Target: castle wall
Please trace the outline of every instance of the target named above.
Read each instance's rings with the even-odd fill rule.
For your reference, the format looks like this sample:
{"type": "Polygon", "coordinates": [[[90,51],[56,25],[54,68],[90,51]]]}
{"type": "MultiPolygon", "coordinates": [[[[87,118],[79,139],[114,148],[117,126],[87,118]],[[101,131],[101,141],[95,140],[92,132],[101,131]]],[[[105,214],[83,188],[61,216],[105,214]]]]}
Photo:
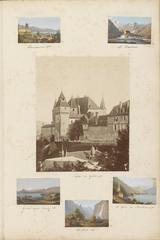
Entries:
{"type": "Polygon", "coordinates": [[[51,136],[54,135],[54,127],[50,126],[51,127],[42,127],[41,130],[41,136],[45,138],[50,139],[51,136]]]}
{"type": "Polygon", "coordinates": [[[104,142],[108,144],[116,144],[116,141],[118,134],[116,131],[114,131],[110,128],[106,126],[88,126],[88,128],[83,128],[84,135],[83,140],[87,142],[88,141],[92,142],[90,141],[104,142]]]}

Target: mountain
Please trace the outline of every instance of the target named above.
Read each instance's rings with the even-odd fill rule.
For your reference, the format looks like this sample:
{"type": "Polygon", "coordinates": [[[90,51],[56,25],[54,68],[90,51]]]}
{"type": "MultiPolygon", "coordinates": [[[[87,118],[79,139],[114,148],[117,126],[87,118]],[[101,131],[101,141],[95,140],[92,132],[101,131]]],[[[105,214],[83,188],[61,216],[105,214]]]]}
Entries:
{"type": "Polygon", "coordinates": [[[129,186],[119,179],[120,178],[114,177],[113,184],[113,190],[116,194],[117,190],[117,189],[120,185],[120,189],[123,194],[128,196],[129,195],[135,194],[136,192],[137,191],[133,188],[129,186]]]}
{"type": "Polygon", "coordinates": [[[156,187],[151,187],[153,188],[146,189],[145,191],[147,194],[156,195],[156,187]]]}
{"type": "Polygon", "coordinates": [[[45,33],[53,33],[54,34],[58,32],[58,30],[56,30],[48,28],[43,28],[31,26],[28,28],[30,28],[32,32],[36,32],[45,33]]]}
{"type": "MultiPolygon", "coordinates": [[[[28,26],[28,28],[33,32],[46,33],[57,34],[55,33],[59,32],[59,30],[55,30],[50,28],[43,28],[32,26],[28,26]]],[[[25,28],[25,25],[20,25],[19,23],[19,28],[25,28]]]]}
{"type": "Polygon", "coordinates": [[[137,35],[143,36],[144,37],[148,39],[151,39],[151,24],[146,24],[148,25],[144,25],[138,30],[137,31],[137,35]]]}
{"type": "Polygon", "coordinates": [[[60,187],[49,187],[51,188],[43,189],[34,189],[26,190],[28,189],[23,189],[17,192],[22,193],[59,193],[60,191],[60,187]]]}
{"type": "Polygon", "coordinates": [[[108,205],[107,201],[103,200],[101,201],[95,205],[93,216],[94,215],[97,217],[95,218],[104,219],[108,219],[109,212],[108,205]]]}
{"type": "Polygon", "coordinates": [[[145,194],[146,191],[145,190],[143,187],[132,187],[136,193],[137,194],[145,194]]]}
{"type": "Polygon", "coordinates": [[[119,27],[116,27],[114,23],[110,20],[108,20],[108,38],[111,39],[116,38],[122,35],[122,32],[117,28],[119,27]]]}
{"type": "Polygon", "coordinates": [[[86,218],[90,218],[93,214],[93,209],[89,207],[85,207],[81,205],[79,205],[75,203],[73,202],[75,201],[67,200],[69,201],[65,201],[65,212],[66,214],[70,214],[72,213],[78,208],[81,212],[86,218]]]}
{"type": "Polygon", "coordinates": [[[129,31],[130,31],[132,35],[136,35],[141,36],[145,38],[150,39],[151,37],[151,24],[142,24],[135,23],[131,24],[128,24],[121,26],[121,29],[123,32],[128,30],[129,31]]]}
{"type": "Polygon", "coordinates": [[[78,206],[73,202],[75,201],[67,200],[65,202],[65,212],[66,214],[70,214],[73,213],[78,206]]]}

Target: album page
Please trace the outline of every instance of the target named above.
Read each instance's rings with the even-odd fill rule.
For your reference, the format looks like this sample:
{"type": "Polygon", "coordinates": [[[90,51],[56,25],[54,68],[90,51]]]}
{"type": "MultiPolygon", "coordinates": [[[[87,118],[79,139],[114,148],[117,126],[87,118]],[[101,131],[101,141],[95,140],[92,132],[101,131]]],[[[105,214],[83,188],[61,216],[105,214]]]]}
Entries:
{"type": "Polygon", "coordinates": [[[1,239],[10,240],[48,239],[79,240],[83,239],[90,240],[106,239],[115,240],[160,240],[160,199],[159,195],[160,179],[159,148],[160,144],[159,105],[160,97],[159,86],[159,0],[85,0],[25,1],[1,1],[0,5],[1,17],[1,75],[2,79],[1,86],[2,111],[1,120],[2,157],[1,166],[1,239]]]}

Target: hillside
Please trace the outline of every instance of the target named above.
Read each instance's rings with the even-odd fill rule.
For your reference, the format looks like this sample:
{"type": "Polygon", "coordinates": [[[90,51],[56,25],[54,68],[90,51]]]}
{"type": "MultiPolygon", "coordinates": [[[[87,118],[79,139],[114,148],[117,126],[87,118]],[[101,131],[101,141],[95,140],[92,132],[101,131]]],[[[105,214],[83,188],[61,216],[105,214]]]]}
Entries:
{"type": "Polygon", "coordinates": [[[119,37],[123,34],[122,33],[115,25],[111,20],[108,20],[108,38],[110,39],[119,37]]]}
{"type": "Polygon", "coordinates": [[[81,205],[79,205],[75,203],[74,202],[74,201],[69,200],[65,202],[65,212],[66,214],[70,214],[74,212],[76,208],[77,210],[77,207],[86,218],[90,218],[93,214],[93,209],[89,207],[85,207],[81,205]]]}
{"type": "Polygon", "coordinates": [[[57,193],[61,192],[60,191],[60,187],[49,187],[51,188],[43,189],[34,189],[26,190],[28,189],[23,189],[17,192],[22,193],[54,193],[52,192],[57,193]]]}

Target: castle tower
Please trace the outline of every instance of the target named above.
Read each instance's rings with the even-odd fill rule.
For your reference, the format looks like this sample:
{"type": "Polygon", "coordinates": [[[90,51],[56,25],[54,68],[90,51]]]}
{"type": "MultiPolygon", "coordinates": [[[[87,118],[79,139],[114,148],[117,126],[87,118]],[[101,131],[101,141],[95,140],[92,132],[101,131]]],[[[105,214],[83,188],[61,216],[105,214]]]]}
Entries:
{"type": "Polygon", "coordinates": [[[54,104],[52,111],[52,123],[55,124],[55,108],[57,101],[57,99],[55,99],[54,104]]]}
{"type": "Polygon", "coordinates": [[[53,114],[52,116],[54,124],[55,124],[55,136],[56,140],[60,140],[67,135],[69,123],[69,121],[70,107],[67,102],[63,93],[62,91],[57,101],[55,102],[54,107],[52,112],[53,114]]]}

